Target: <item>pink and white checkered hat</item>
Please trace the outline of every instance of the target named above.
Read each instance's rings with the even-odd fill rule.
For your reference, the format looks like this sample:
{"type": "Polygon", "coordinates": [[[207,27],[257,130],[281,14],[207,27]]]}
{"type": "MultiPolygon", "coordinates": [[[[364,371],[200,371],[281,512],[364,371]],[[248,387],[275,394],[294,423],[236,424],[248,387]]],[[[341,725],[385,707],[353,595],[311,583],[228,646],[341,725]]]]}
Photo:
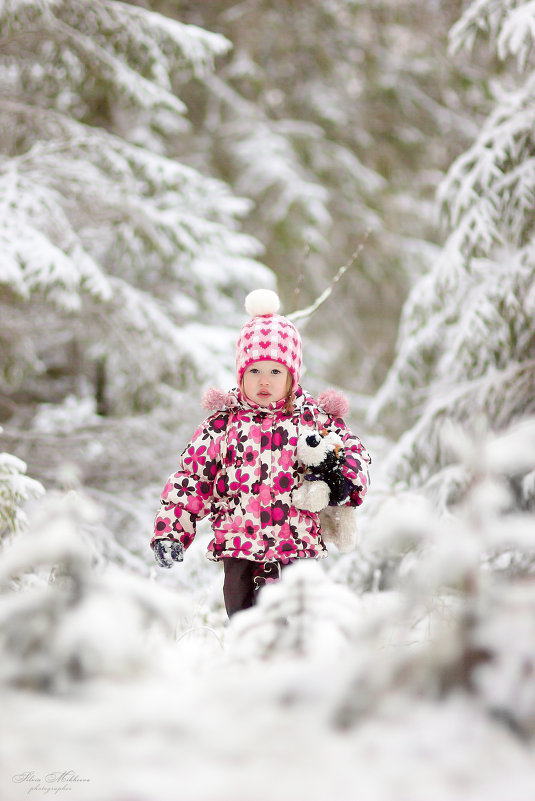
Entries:
{"type": "Polygon", "coordinates": [[[245,371],[252,362],[264,360],[278,362],[288,368],[293,380],[293,392],[297,389],[301,373],[302,359],[302,343],[300,335],[295,327],[287,318],[276,313],[280,307],[279,296],[271,290],[259,289],[250,293],[245,300],[245,308],[252,318],[241,328],[236,347],[236,363],[238,383],[240,385],[245,371]]]}

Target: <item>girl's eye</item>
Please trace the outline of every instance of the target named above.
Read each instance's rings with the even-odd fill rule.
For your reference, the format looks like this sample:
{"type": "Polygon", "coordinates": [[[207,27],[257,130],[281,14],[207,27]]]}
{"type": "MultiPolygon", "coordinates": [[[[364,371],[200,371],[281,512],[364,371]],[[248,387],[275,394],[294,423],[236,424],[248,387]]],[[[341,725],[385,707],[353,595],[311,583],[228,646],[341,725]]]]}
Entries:
{"type": "Polygon", "coordinates": [[[274,369],[273,368],[272,373],[276,375],[276,374],[280,374],[282,372],[278,369],[274,369]]]}

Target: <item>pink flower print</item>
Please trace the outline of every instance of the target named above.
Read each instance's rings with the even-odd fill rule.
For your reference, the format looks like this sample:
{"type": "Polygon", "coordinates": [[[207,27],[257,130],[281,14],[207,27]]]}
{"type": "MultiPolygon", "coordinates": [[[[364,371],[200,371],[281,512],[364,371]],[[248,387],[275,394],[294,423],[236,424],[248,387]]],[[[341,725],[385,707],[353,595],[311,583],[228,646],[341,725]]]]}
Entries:
{"type": "MultiPolygon", "coordinates": [[[[190,485],[190,478],[183,474],[179,473],[174,475],[174,482],[171,487],[175,490],[175,495],[176,499],[178,499],[189,494],[191,490],[190,485]]],[[[166,490],[167,492],[167,485],[166,490]]]]}
{"type": "Polygon", "coordinates": [[[229,428],[227,428],[227,430],[226,437],[228,442],[230,442],[238,437],[238,429],[235,423],[229,428]]]}
{"type": "Polygon", "coordinates": [[[231,532],[237,534],[242,530],[242,516],[236,516],[226,523],[223,528],[229,533],[231,532]]]}
{"type": "Polygon", "coordinates": [[[207,449],[205,445],[201,445],[197,450],[193,444],[188,448],[187,455],[183,458],[184,465],[191,469],[194,474],[197,474],[199,466],[203,466],[206,462],[206,457],[204,454],[207,449]]]}
{"type": "Polygon", "coordinates": [[[237,461],[236,458],[236,451],[234,445],[228,445],[226,454],[225,459],[225,465],[229,465],[233,464],[237,461]]]}
{"type": "Polygon", "coordinates": [[[281,559],[285,560],[291,557],[297,553],[297,548],[295,542],[291,539],[286,539],[279,542],[276,547],[276,551],[278,555],[281,559]]]}
{"type": "Polygon", "coordinates": [[[213,419],[210,424],[210,428],[217,433],[221,432],[225,428],[227,420],[225,416],[220,416],[213,419]]]}
{"type": "Polygon", "coordinates": [[[196,496],[191,496],[188,500],[185,506],[186,509],[193,514],[197,515],[202,510],[204,505],[202,499],[196,496]]]}
{"type": "Polygon", "coordinates": [[[239,468],[236,472],[236,481],[231,481],[229,487],[231,492],[246,492],[248,488],[248,475],[243,473],[239,468]]]}
{"type": "Polygon", "coordinates": [[[252,548],[252,542],[246,542],[242,543],[240,536],[236,536],[233,540],[233,544],[234,550],[232,554],[234,558],[241,556],[249,555],[252,548]]]}
{"type": "Polygon", "coordinates": [[[172,531],[170,518],[166,517],[159,517],[158,515],[155,526],[155,531],[160,535],[166,534],[172,531]]]}
{"type": "Polygon", "coordinates": [[[238,452],[242,453],[246,444],[250,441],[249,432],[241,429],[236,429],[235,434],[235,447],[238,452]]]}
{"type": "Polygon", "coordinates": [[[249,502],[246,508],[247,513],[252,514],[253,518],[258,519],[260,515],[260,502],[258,497],[252,497],[249,502]]]}
{"type": "Polygon", "coordinates": [[[280,528],[280,539],[290,539],[292,535],[292,531],[289,524],[286,521],[280,528]]]}
{"type": "Polygon", "coordinates": [[[218,471],[218,464],[214,461],[208,461],[203,469],[202,473],[198,473],[211,481],[214,479],[218,471]]]}
{"type": "Polygon", "coordinates": [[[248,446],[245,450],[243,456],[243,460],[246,465],[251,466],[257,461],[259,455],[258,451],[251,446],[248,446]]]}
{"type": "Polygon", "coordinates": [[[273,505],[271,511],[271,516],[273,525],[282,525],[286,520],[288,516],[289,510],[289,506],[285,504],[280,501],[276,501],[273,505]]]}
{"type": "Polygon", "coordinates": [[[228,477],[226,473],[224,473],[219,475],[215,483],[215,489],[218,495],[222,497],[227,494],[228,490],[228,477]]]}
{"type": "Polygon", "coordinates": [[[184,532],[181,532],[180,535],[179,539],[182,544],[183,544],[184,548],[188,548],[191,543],[193,540],[193,536],[184,532]]]}
{"type": "Polygon", "coordinates": [[[256,533],[257,527],[255,523],[252,519],[245,519],[243,522],[242,529],[244,533],[247,538],[252,540],[256,539],[256,533]]]}
{"type": "Polygon", "coordinates": [[[223,534],[223,535],[227,535],[229,532],[233,532],[234,531],[233,520],[231,519],[227,519],[220,525],[220,529],[223,534]]]}
{"type": "Polygon", "coordinates": [[[216,542],[216,540],[212,540],[208,547],[208,551],[211,551],[214,555],[218,557],[225,552],[225,542],[216,542]]]}
{"type": "Polygon", "coordinates": [[[293,466],[294,462],[294,455],[291,450],[283,450],[278,460],[278,464],[285,470],[287,470],[293,466]]]}
{"type": "Polygon", "coordinates": [[[261,484],[259,490],[258,496],[261,505],[265,506],[270,505],[271,501],[271,491],[270,487],[266,484],[261,484]]]}
{"type": "Polygon", "coordinates": [[[272,443],[272,448],[275,450],[282,450],[288,443],[288,433],[284,427],[281,426],[274,429],[272,435],[271,441],[272,443]]]}
{"type": "Polygon", "coordinates": [[[219,454],[219,450],[220,442],[219,440],[212,440],[207,450],[207,456],[212,460],[216,459],[219,454]]]}
{"type": "Polygon", "coordinates": [[[262,430],[260,426],[256,425],[252,425],[249,430],[249,439],[258,444],[261,442],[262,430]]]}
{"type": "Polygon", "coordinates": [[[288,492],[291,488],[293,483],[292,475],[286,471],[285,473],[281,473],[275,478],[274,483],[274,487],[275,493],[279,494],[283,494],[288,492]]]}
{"type": "Polygon", "coordinates": [[[162,501],[166,501],[169,494],[174,488],[174,484],[169,480],[166,484],[163,491],[162,492],[161,497],[162,501]]]}
{"type": "Polygon", "coordinates": [[[360,468],[360,464],[357,464],[357,462],[352,456],[348,454],[345,458],[345,463],[346,467],[343,473],[351,480],[357,477],[357,472],[360,468]]]}
{"type": "Polygon", "coordinates": [[[199,494],[203,499],[209,499],[212,493],[211,483],[204,481],[202,481],[197,484],[197,490],[199,494]]]}
{"type": "Polygon", "coordinates": [[[305,517],[301,512],[300,521],[304,523],[307,532],[315,536],[317,529],[317,525],[316,521],[317,517],[316,515],[316,519],[310,517],[308,513],[305,517]]]}

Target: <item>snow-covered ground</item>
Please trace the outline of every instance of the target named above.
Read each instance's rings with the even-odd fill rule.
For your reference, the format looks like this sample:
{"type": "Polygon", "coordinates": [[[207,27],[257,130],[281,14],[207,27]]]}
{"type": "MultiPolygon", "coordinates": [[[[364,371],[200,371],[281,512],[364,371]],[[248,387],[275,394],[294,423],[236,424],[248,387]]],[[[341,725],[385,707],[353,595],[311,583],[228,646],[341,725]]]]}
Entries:
{"type": "MultiPolygon", "coordinates": [[[[535,584],[532,565],[535,546],[532,512],[514,513],[496,470],[495,450],[504,451],[502,438],[488,443],[478,474],[456,514],[437,517],[434,504],[409,491],[386,496],[380,480],[364,511],[361,543],[357,551],[320,562],[304,560],[285,571],[280,582],[262,589],[257,606],[227,621],[222,601],[222,569],[204,558],[211,531],[204,520],[184,562],[167,571],[153,566],[148,542],[151,491],[132,502],[133,538],[128,527],[111,538],[98,493],[73,490],[50,492],[34,503],[28,529],[5,541],[0,552],[0,801],[62,797],[78,801],[443,801],[532,801],[535,797],[535,584]]],[[[515,471],[532,469],[534,425],[504,434],[515,471]]],[[[114,521],[119,530],[128,517],[129,505],[124,501],[114,521]]]]}
{"type": "Polygon", "coordinates": [[[433,601],[411,604],[402,591],[358,594],[331,579],[324,567],[311,562],[289,568],[279,584],[266,587],[256,608],[237,615],[229,625],[221,605],[221,571],[203,560],[206,535],[196,542],[185,564],[141,578],[109,565],[96,573],[89,565],[73,524],[73,509],[80,514],[80,504],[71,494],[46,510],[52,525],[43,526],[31,558],[22,537],[4,553],[2,578],[24,568],[24,560],[45,564],[62,556],[63,575],[50,578],[44,569],[15,592],[6,589],[2,601],[2,729],[0,798],[10,801],[56,797],[82,801],[353,801],[532,801],[535,796],[534,745],[489,713],[483,699],[461,687],[442,688],[457,640],[455,606],[433,601]]]}
{"type": "Polygon", "coordinates": [[[1,794],[4,799],[45,798],[47,793],[85,801],[183,800],[205,801],[293,799],[307,801],[488,801],[531,801],[535,796],[534,753],[499,725],[491,723],[480,707],[456,696],[443,703],[392,696],[347,732],[334,727],[331,713],[341,670],[327,660],[322,666],[294,660],[278,663],[238,662],[216,656],[209,645],[205,653],[208,664],[198,671],[183,670],[179,650],[147,678],[121,683],[95,683],[72,698],[55,698],[18,692],[2,693],[2,716],[7,735],[3,760],[1,794]]]}

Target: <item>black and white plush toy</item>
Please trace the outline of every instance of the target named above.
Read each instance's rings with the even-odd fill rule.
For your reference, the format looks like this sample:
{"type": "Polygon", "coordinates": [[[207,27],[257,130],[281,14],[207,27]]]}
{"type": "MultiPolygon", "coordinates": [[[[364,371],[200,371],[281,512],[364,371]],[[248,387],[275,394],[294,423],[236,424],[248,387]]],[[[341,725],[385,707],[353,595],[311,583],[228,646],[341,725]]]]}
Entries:
{"type": "Polygon", "coordinates": [[[314,512],[319,512],[328,505],[338,505],[346,499],[348,494],[348,486],[342,471],[344,460],[343,442],[336,433],[324,431],[300,434],[297,445],[297,457],[307,467],[303,484],[295,491],[293,496],[296,507],[314,512]]]}
{"type": "Polygon", "coordinates": [[[349,495],[349,485],[343,474],[342,467],[344,460],[343,442],[337,434],[323,430],[318,432],[300,434],[297,445],[297,457],[307,468],[302,485],[293,494],[293,500],[296,508],[313,512],[319,512],[323,539],[334,543],[340,551],[346,552],[354,549],[357,539],[357,532],[354,507],[342,505],[349,495]]]}

